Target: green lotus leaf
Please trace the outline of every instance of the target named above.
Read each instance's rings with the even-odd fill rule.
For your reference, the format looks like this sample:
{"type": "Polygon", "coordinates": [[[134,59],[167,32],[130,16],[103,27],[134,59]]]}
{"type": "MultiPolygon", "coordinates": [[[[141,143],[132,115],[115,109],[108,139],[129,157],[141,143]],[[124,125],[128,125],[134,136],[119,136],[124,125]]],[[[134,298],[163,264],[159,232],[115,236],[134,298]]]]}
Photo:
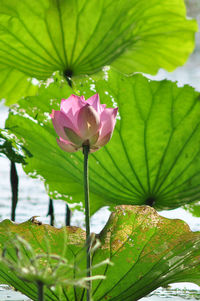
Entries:
{"type": "MultiPolygon", "coordinates": [[[[21,163],[25,164],[25,161],[23,155],[19,152],[21,151],[19,145],[16,144],[14,138],[10,138],[9,135],[6,134],[6,130],[0,129],[0,156],[5,155],[7,158],[13,162],[17,163],[21,163]],[[14,144],[14,148],[13,146],[14,144]]],[[[24,151],[26,152],[25,149],[24,151]]]]}
{"type": "Polygon", "coordinates": [[[26,95],[34,95],[37,93],[38,87],[37,85],[33,84],[31,78],[27,77],[27,75],[22,73],[15,68],[13,67],[3,66],[2,67],[0,63],[0,100],[5,99],[6,100],[5,104],[8,105],[15,103],[23,96],[26,95]]]}
{"type": "Polygon", "coordinates": [[[187,19],[186,14],[184,0],[148,0],[132,1],[126,0],[118,1],[117,5],[113,5],[113,0],[92,0],[88,1],[76,0],[69,1],[63,0],[34,0],[30,1],[0,0],[0,63],[4,71],[3,78],[8,72],[9,82],[12,87],[12,93],[7,83],[3,87],[2,96],[16,102],[15,87],[18,95],[20,90],[17,84],[19,81],[23,88],[20,96],[29,95],[30,91],[26,91],[27,85],[26,77],[33,77],[39,79],[47,79],[56,71],[61,71],[66,76],[76,76],[82,74],[91,74],[96,72],[106,65],[112,65],[120,71],[130,73],[137,71],[155,74],[161,66],[170,72],[179,65],[183,65],[194,46],[194,33],[198,30],[196,21],[187,19]]]}
{"type": "MultiPolygon", "coordinates": [[[[73,284],[69,288],[62,280],[73,281],[81,276],[85,278],[86,270],[86,260],[84,260],[86,251],[84,246],[85,244],[85,235],[84,231],[76,227],[70,227],[59,229],[47,225],[43,225],[33,217],[28,221],[21,224],[15,224],[7,219],[0,223],[0,246],[2,254],[0,268],[0,283],[5,283],[10,285],[31,298],[31,300],[38,300],[37,291],[37,282],[41,282],[45,284],[45,300],[74,300],[73,284]],[[58,288],[58,282],[63,284],[63,289],[60,285],[58,288]],[[67,295],[69,299],[63,298],[67,295]]],[[[74,290],[78,297],[80,294],[79,287],[74,290]]]]}
{"type": "Polygon", "coordinates": [[[193,202],[195,203],[187,204],[184,206],[184,209],[188,211],[195,217],[200,217],[200,206],[199,202],[193,202]]]}
{"type": "MultiPolygon", "coordinates": [[[[137,300],[141,298],[158,287],[167,285],[176,282],[193,282],[200,285],[200,232],[193,233],[183,221],[167,219],[159,216],[155,210],[148,206],[118,206],[111,215],[109,220],[101,233],[97,236],[101,243],[101,247],[93,254],[92,260],[93,266],[109,257],[113,264],[99,267],[93,270],[93,276],[103,274],[106,276],[106,280],[94,280],[92,285],[93,289],[92,293],[94,301],[106,300],[119,301],[137,300]]],[[[85,235],[84,231],[75,227],[70,227],[59,229],[47,225],[37,224],[34,219],[18,225],[6,220],[0,223],[0,239],[1,249],[7,245],[7,258],[15,263],[19,252],[16,252],[15,246],[7,244],[8,236],[20,235],[30,244],[37,254],[46,253],[50,250],[52,254],[66,258],[70,262],[74,262],[74,266],[75,272],[77,267],[84,268],[85,261],[80,259],[79,253],[83,250],[85,235]]],[[[24,281],[17,277],[13,271],[9,270],[5,263],[0,265],[0,279],[2,283],[8,283],[28,296],[33,300],[37,300],[37,290],[36,285],[24,281]]],[[[86,294],[83,295],[84,289],[68,286],[61,289],[57,288],[53,290],[50,288],[45,287],[45,300],[72,300],[82,301],[86,299],[86,294]]],[[[24,248],[21,255],[27,257],[27,250],[24,248]]]]}
{"type": "MultiPolygon", "coordinates": [[[[105,73],[103,79],[99,80],[89,79],[78,81],[75,86],[76,92],[89,97],[97,91],[100,95],[101,102],[110,107],[117,104],[119,108],[119,114],[113,136],[109,143],[95,153],[90,155],[89,161],[91,208],[92,213],[104,206],[114,206],[120,204],[145,204],[153,206],[159,210],[176,208],[190,202],[199,200],[200,190],[199,186],[200,178],[200,109],[199,94],[192,88],[188,86],[180,88],[174,83],[167,81],[158,82],[150,80],[139,74],[129,77],[124,76],[111,69],[105,73]]],[[[49,115],[52,109],[58,109],[61,98],[69,96],[73,91],[63,82],[58,80],[48,86],[42,85],[38,95],[20,101],[18,107],[9,117],[6,124],[10,131],[15,134],[22,144],[33,155],[26,160],[25,172],[29,174],[38,175],[44,179],[48,191],[53,198],[60,198],[72,203],[83,201],[83,156],[81,152],[71,154],[64,152],[57,146],[55,133],[49,115]]]]}
{"type": "Polygon", "coordinates": [[[114,189],[115,184],[118,189],[121,198],[126,189],[126,195],[123,200],[123,203],[129,204],[128,197],[129,189],[133,191],[132,200],[135,204],[140,204],[144,203],[155,207],[160,210],[165,209],[175,208],[193,201],[198,201],[200,196],[199,184],[200,168],[199,154],[200,152],[200,101],[199,103],[200,95],[192,87],[186,86],[178,88],[176,83],[164,80],[160,82],[152,81],[138,74],[131,77],[125,77],[112,70],[109,70],[103,80],[95,82],[88,80],[80,82],[77,86],[81,94],[89,92],[88,86],[93,90],[88,96],[94,93],[95,90],[106,99],[107,106],[118,105],[120,118],[115,129],[113,137],[107,146],[102,151],[96,152],[90,161],[94,159],[99,162],[95,172],[110,180],[112,175],[112,189],[105,185],[110,191],[114,189]]]}

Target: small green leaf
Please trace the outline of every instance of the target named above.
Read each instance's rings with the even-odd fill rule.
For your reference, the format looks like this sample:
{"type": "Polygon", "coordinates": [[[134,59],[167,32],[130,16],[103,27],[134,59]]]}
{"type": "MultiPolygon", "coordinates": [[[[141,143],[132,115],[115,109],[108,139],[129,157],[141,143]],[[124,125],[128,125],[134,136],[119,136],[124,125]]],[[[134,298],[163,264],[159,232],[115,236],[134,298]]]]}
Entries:
{"type": "MultiPolygon", "coordinates": [[[[147,206],[118,206],[112,214],[106,226],[97,237],[101,242],[101,247],[93,254],[92,261],[93,266],[109,257],[113,265],[100,266],[93,270],[93,276],[102,274],[106,276],[106,280],[95,280],[92,285],[93,291],[93,301],[107,300],[114,301],[127,301],[138,300],[158,287],[167,285],[176,282],[193,282],[200,285],[200,232],[193,233],[183,221],[167,219],[158,215],[154,209],[147,206]]],[[[7,220],[0,223],[0,250],[7,246],[7,259],[13,261],[15,266],[18,262],[19,248],[16,250],[15,244],[8,244],[8,237],[15,237],[16,234],[23,237],[38,255],[50,252],[56,256],[61,256],[74,266],[75,276],[77,276],[76,272],[81,274],[85,268],[85,261],[83,256],[87,250],[83,249],[85,237],[85,232],[79,228],[73,227],[69,227],[57,229],[48,225],[39,224],[33,219],[29,221],[21,224],[15,224],[7,220]]],[[[35,285],[24,281],[17,277],[13,270],[9,270],[4,261],[0,266],[0,277],[1,283],[8,283],[28,296],[33,300],[37,300],[37,290],[35,285]]],[[[83,299],[83,288],[77,289],[70,285],[62,290],[57,287],[53,290],[50,286],[45,288],[45,300],[59,300],[82,301],[87,299],[85,294],[83,299]]],[[[29,252],[26,248],[21,248],[20,251],[21,256],[27,259],[29,252]]],[[[42,262],[41,270],[45,268],[45,263],[42,262]]],[[[68,273],[68,277],[72,274],[68,273]]]]}
{"type": "Polygon", "coordinates": [[[197,202],[193,202],[195,203],[187,204],[184,206],[184,209],[188,211],[195,217],[200,217],[200,204],[197,202]]]}
{"type": "Polygon", "coordinates": [[[8,83],[4,85],[1,93],[5,98],[9,97],[10,101],[14,100],[15,87],[19,96],[20,89],[16,86],[22,76],[24,84],[20,96],[28,95],[26,77],[33,77],[39,79],[48,79],[52,73],[59,70],[67,76],[95,73],[104,66],[111,64],[120,71],[127,73],[132,73],[137,71],[155,74],[161,67],[171,71],[185,62],[194,47],[194,35],[197,30],[197,22],[186,18],[185,5],[183,0],[148,0],[132,1],[126,0],[118,1],[117,5],[113,5],[113,1],[109,0],[74,0],[70,1],[58,0],[24,1],[10,0],[0,0],[0,59],[1,69],[5,69],[3,77],[12,70],[9,81],[12,88],[7,90],[8,83]]]}
{"type": "MultiPolygon", "coordinates": [[[[24,156],[22,155],[22,151],[19,145],[18,145],[13,137],[9,137],[9,134],[4,130],[0,129],[0,157],[2,154],[4,155],[10,160],[13,162],[17,163],[21,163],[25,164],[24,156]]],[[[24,151],[25,153],[25,150],[24,151]]]]}

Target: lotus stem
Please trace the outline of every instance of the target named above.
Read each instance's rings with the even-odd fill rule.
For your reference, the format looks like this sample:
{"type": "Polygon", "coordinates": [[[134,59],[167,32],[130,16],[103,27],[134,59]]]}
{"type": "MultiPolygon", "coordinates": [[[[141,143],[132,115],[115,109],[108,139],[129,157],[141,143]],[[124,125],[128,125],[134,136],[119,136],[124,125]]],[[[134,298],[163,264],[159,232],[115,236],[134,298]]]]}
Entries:
{"type": "MultiPolygon", "coordinates": [[[[86,247],[87,253],[87,261],[86,259],[87,265],[87,277],[90,277],[91,275],[91,263],[90,244],[90,219],[89,192],[89,188],[88,169],[88,161],[89,149],[89,145],[85,145],[83,146],[84,162],[84,183],[85,203],[85,213],[86,233],[86,243],[87,249],[86,247]]],[[[87,301],[90,301],[91,299],[91,281],[88,282],[87,297],[87,301]]]]}
{"type": "Polygon", "coordinates": [[[10,179],[12,192],[12,203],[11,216],[11,220],[14,221],[15,221],[16,207],[17,207],[18,199],[18,183],[19,181],[16,167],[15,162],[11,161],[10,175],[10,179]]]}
{"type": "Polygon", "coordinates": [[[50,216],[50,225],[53,226],[54,226],[54,222],[55,218],[54,211],[53,199],[51,198],[49,198],[49,206],[47,216],[50,216]]]}
{"type": "Polygon", "coordinates": [[[38,281],[37,283],[38,289],[38,301],[44,301],[45,300],[44,297],[44,284],[42,282],[38,281]]]}
{"type": "Polygon", "coordinates": [[[69,208],[68,204],[66,204],[66,208],[65,219],[65,224],[66,226],[70,226],[71,222],[71,210],[69,208]]]}

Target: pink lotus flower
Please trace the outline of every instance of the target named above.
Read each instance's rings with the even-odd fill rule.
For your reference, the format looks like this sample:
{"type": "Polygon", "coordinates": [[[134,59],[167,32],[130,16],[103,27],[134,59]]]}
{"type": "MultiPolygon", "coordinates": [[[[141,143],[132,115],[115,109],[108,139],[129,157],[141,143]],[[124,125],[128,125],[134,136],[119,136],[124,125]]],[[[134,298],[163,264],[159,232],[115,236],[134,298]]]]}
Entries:
{"type": "Polygon", "coordinates": [[[112,135],[116,121],[116,117],[118,108],[106,108],[106,104],[100,104],[99,97],[100,95],[96,94],[91,97],[85,101],[84,96],[78,97],[80,96],[72,95],[67,99],[62,99],[60,111],[52,111],[51,117],[55,130],[59,137],[57,140],[58,145],[65,151],[70,152],[75,152],[82,149],[83,145],[89,145],[90,151],[91,152],[97,151],[101,147],[108,143],[112,135]]]}

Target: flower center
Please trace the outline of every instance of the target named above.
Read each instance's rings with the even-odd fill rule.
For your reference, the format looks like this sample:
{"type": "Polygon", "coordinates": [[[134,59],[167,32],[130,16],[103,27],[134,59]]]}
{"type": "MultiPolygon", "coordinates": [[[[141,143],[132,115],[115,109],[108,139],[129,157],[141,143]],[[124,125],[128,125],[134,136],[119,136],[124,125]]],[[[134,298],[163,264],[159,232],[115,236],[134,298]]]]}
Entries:
{"type": "Polygon", "coordinates": [[[91,127],[91,122],[90,124],[87,120],[87,126],[89,130],[91,127]]]}

